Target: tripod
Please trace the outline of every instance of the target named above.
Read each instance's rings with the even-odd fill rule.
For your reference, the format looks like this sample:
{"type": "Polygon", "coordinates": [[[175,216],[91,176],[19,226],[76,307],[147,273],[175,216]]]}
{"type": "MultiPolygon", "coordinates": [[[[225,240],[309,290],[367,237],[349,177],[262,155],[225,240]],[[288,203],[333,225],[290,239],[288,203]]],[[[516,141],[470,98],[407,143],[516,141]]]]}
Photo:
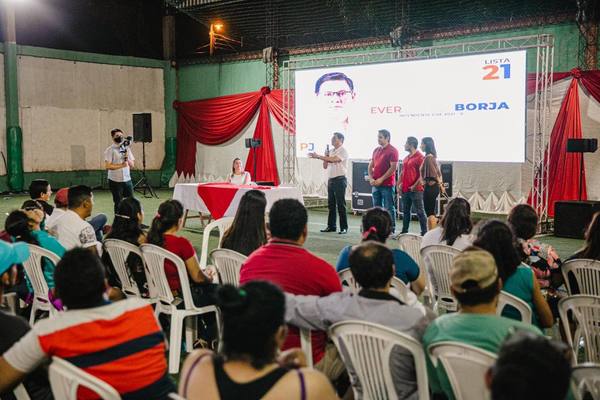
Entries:
{"type": "Polygon", "coordinates": [[[145,142],[142,142],[142,167],[141,177],[134,185],[134,190],[142,195],[146,198],[150,198],[154,197],[159,199],[158,195],[157,195],[152,187],[149,183],[146,174],[146,167],[145,146],[145,142]]]}

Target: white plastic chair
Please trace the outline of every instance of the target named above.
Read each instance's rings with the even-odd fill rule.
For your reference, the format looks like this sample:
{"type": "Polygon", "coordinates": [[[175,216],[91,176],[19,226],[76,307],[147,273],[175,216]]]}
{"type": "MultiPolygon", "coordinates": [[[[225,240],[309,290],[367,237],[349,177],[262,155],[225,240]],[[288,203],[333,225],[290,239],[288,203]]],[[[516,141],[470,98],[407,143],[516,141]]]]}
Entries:
{"type": "Polygon", "coordinates": [[[211,258],[218,273],[221,284],[230,284],[235,286],[239,286],[240,268],[247,258],[245,255],[244,255],[228,249],[215,249],[210,254],[211,258]]]}
{"type": "Polygon", "coordinates": [[[312,368],[314,364],[312,353],[311,330],[303,328],[299,328],[299,332],[301,344],[301,348],[305,355],[307,367],[312,368]]]}
{"type": "Polygon", "coordinates": [[[19,384],[13,391],[13,396],[14,396],[16,400],[31,400],[31,399],[25,388],[23,384],[19,384]]]}
{"type": "Polygon", "coordinates": [[[197,329],[196,318],[189,318],[212,312],[216,313],[217,330],[220,334],[220,316],[217,308],[213,305],[202,307],[196,307],[193,302],[187,270],[184,261],[175,254],[155,245],[143,244],[140,249],[151,276],[157,296],[157,301],[155,307],[155,315],[166,314],[171,317],[169,346],[169,373],[174,374],[179,373],[182,332],[185,321],[186,350],[190,353],[197,335],[197,329]],[[164,267],[166,259],[170,261],[176,266],[181,285],[182,299],[182,308],[177,308],[177,302],[169,286],[164,267]]]}
{"type": "Polygon", "coordinates": [[[450,382],[456,400],[479,400],[489,398],[489,391],[485,383],[485,375],[487,371],[495,362],[497,355],[470,345],[456,342],[445,341],[436,343],[429,346],[428,351],[433,364],[436,368],[439,362],[441,362],[450,382]]]}
{"type": "Polygon", "coordinates": [[[561,269],[569,295],[573,295],[573,289],[570,284],[569,275],[574,276],[578,286],[579,292],[575,294],[600,296],[600,261],[589,259],[573,259],[562,264],[561,269]]]}
{"type": "MultiPolygon", "coordinates": [[[[416,300],[416,296],[411,301],[411,296],[409,287],[401,280],[395,276],[392,279],[390,293],[398,298],[406,304],[412,304],[416,300]]],[[[354,293],[358,293],[361,288],[354,278],[351,272],[350,268],[346,268],[338,272],[338,275],[342,284],[345,282],[348,288],[354,293]]]]}
{"type": "Polygon", "coordinates": [[[419,235],[407,233],[399,235],[397,239],[399,248],[408,254],[418,265],[421,269],[425,267],[424,266],[420,251],[422,242],[422,237],[419,235]]]}
{"type": "Polygon", "coordinates": [[[457,311],[458,307],[458,303],[451,293],[450,274],[454,257],[460,253],[460,251],[450,246],[442,245],[432,245],[426,247],[421,250],[424,265],[428,275],[428,286],[431,298],[434,303],[434,311],[438,314],[440,308],[449,311],[457,311]]]}
{"type": "Polygon", "coordinates": [[[388,399],[397,399],[397,395],[390,370],[390,358],[396,345],[410,352],[414,359],[419,400],[429,400],[428,380],[425,359],[422,344],[410,336],[378,324],[354,320],[350,320],[337,323],[331,326],[329,332],[346,367],[352,371],[351,378],[355,398],[367,400],[388,399]]]}
{"type": "Polygon", "coordinates": [[[501,317],[502,312],[507,305],[509,305],[517,309],[521,316],[521,322],[531,324],[532,322],[532,311],[530,307],[526,302],[519,298],[505,291],[501,291],[499,296],[496,314],[501,317]]]}
{"type": "Polygon", "coordinates": [[[572,391],[576,400],[583,400],[586,393],[591,395],[592,400],[600,400],[600,364],[596,363],[584,363],[573,367],[572,372],[572,383],[573,387],[572,391]]]}
{"type": "Polygon", "coordinates": [[[12,315],[16,315],[19,307],[19,300],[16,294],[17,293],[11,292],[13,293],[4,293],[2,296],[1,302],[1,306],[8,309],[12,315]]]}
{"type": "Polygon", "coordinates": [[[30,256],[27,260],[23,262],[23,266],[33,289],[33,299],[31,312],[29,322],[33,326],[38,311],[48,311],[51,319],[55,315],[57,311],[49,299],[49,289],[43,273],[42,262],[43,258],[46,258],[56,266],[60,260],[59,256],[52,252],[36,245],[28,244],[30,252],[30,256]]]}
{"type": "Polygon", "coordinates": [[[53,395],[55,399],[68,400],[78,400],[77,393],[79,387],[84,387],[94,392],[104,400],[120,400],[121,398],[117,390],[105,382],[64,360],[57,357],[53,357],[48,372],[50,382],[53,395]]]}
{"type": "Polygon", "coordinates": [[[127,296],[140,297],[141,299],[141,294],[136,283],[131,274],[127,265],[127,259],[130,254],[138,255],[143,263],[143,257],[138,247],[126,241],[115,239],[106,239],[104,242],[104,246],[109,256],[120,281],[122,285],[122,290],[127,296]]]}
{"type": "Polygon", "coordinates": [[[558,307],[560,316],[567,339],[567,342],[573,352],[575,362],[577,362],[580,343],[583,342],[584,355],[583,362],[591,362],[600,363],[600,297],[587,295],[575,295],[559,300],[558,307]],[[572,332],[568,317],[570,311],[573,321],[576,325],[574,332],[572,332]]]}
{"type": "Polygon", "coordinates": [[[208,251],[210,235],[213,229],[218,229],[219,234],[219,238],[217,248],[220,248],[220,245],[225,232],[232,225],[234,218],[232,217],[223,217],[210,223],[204,228],[203,233],[201,252],[200,259],[200,268],[204,270],[207,266],[209,249],[208,251]]]}

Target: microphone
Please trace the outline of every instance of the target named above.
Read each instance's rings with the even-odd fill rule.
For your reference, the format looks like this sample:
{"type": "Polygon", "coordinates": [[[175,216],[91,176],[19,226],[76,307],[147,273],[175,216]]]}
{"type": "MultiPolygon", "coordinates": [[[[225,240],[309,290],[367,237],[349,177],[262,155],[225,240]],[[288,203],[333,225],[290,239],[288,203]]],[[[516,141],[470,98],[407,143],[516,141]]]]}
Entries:
{"type": "Polygon", "coordinates": [[[326,150],[325,155],[328,156],[329,156],[330,150],[329,144],[326,145],[326,150]]]}

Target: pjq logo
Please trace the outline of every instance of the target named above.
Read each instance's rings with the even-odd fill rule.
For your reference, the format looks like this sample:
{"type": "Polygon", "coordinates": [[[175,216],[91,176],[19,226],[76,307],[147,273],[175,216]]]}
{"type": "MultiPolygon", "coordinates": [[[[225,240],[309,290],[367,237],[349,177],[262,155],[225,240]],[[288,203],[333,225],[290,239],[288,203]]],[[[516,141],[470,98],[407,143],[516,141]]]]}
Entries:
{"type": "Polygon", "coordinates": [[[314,143],[300,143],[300,150],[303,151],[307,151],[312,152],[315,150],[315,146],[314,143]]]}

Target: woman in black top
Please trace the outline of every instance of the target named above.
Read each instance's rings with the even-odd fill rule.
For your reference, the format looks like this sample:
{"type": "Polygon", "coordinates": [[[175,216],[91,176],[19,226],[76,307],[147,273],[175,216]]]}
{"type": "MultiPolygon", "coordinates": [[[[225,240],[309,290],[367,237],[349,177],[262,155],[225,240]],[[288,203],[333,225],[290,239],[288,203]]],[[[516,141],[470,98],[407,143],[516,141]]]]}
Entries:
{"type": "Polygon", "coordinates": [[[421,142],[421,150],[426,154],[420,168],[421,179],[424,186],[424,191],[423,198],[425,211],[427,218],[428,230],[431,230],[437,226],[436,205],[437,197],[439,196],[440,190],[444,192],[442,177],[437,161],[437,154],[434,142],[431,137],[424,137],[421,142]]]}
{"type": "Polygon", "coordinates": [[[233,222],[231,226],[224,234],[221,244],[221,248],[232,250],[244,255],[248,256],[255,250],[263,245],[267,243],[265,224],[265,220],[266,198],[264,192],[257,190],[250,190],[242,196],[240,203],[233,222]]]}

